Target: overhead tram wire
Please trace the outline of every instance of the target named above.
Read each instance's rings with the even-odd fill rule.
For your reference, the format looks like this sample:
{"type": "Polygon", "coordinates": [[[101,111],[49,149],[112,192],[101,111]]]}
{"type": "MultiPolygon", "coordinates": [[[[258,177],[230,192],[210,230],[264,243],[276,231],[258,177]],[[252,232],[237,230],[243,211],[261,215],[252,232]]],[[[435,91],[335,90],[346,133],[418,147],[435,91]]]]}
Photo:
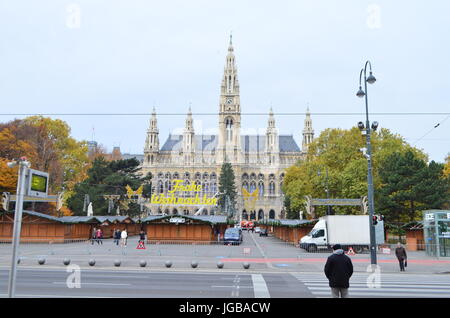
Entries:
{"type": "Polygon", "coordinates": [[[414,142],[413,146],[414,146],[421,140],[437,128],[449,118],[450,118],[450,115],[447,116],[447,117],[440,122],[438,123],[426,133],[421,137],[414,142]]]}
{"type": "MultiPolygon", "coordinates": [[[[0,116],[151,116],[151,113],[0,113],[0,116]]],[[[435,116],[449,116],[444,121],[450,116],[450,112],[390,112],[392,113],[384,112],[377,113],[372,113],[372,115],[383,116],[422,116],[426,115],[435,116]]],[[[319,116],[359,116],[364,114],[362,113],[348,112],[324,112],[320,113],[309,113],[310,115],[319,116]]],[[[306,112],[274,112],[274,115],[279,116],[303,116],[307,114],[306,112]]],[[[185,116],[186,113],[176,112],[178,113],[157,113],[158,116],[185,116]]],[[[266,116],[270,114],[265,112],[260,113],[254,112],[256,113],[241,113],[241,116],[266,116]]],[[[192,113],[192,116],[216,116],[218,112],[212,112],[210,113],[192,113]]]]}

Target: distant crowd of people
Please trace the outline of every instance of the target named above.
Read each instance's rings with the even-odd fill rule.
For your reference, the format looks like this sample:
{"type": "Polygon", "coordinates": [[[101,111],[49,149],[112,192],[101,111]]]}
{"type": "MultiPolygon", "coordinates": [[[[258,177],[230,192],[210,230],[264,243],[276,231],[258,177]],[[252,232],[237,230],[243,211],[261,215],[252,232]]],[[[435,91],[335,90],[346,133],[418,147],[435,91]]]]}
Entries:
{"type": "MultiPolygon", "coordinates": [[[[119,245],[119,242],[121,247],[126,247],[127,245],[128,234],[126,229],[122,230],[118,229],[114,229],[113,234],[114,244],[119,245]]],[[[103,244],[103,232],[101,229],[93,228],[92,234],[92,238],[91,243],[93,245],[95,241],[98,245],[103,244]]],[[[142,229],[139,234],[139,241],[141,242],[145,242],[146,238],[146,234],[142,229]]]]}

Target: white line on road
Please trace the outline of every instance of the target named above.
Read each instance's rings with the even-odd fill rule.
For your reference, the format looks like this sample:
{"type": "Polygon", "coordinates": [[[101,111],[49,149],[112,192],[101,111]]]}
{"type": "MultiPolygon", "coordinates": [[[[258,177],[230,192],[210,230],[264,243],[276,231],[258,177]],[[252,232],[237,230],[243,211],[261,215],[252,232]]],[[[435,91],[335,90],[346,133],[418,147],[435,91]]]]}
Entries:
{"type": "MultiPolygon", "coordinates": [[[[99,283],[93,282],[95,283],[79,283],[82,285],[99,285],[116,286],[131,286],[131,284],[113,283],[103,283],[97,282],[99,283]]],[[[65,282],[53,282],[53,284],[68,284],[65,282]]]]}
{"type": "Polygon", "coordinates": [[[254,292],[255,298],[270,298],[270,294],[268,290],[268,288],[264,279],[262,275],[260,274],[251,274],[254,288],[254,292]]]}

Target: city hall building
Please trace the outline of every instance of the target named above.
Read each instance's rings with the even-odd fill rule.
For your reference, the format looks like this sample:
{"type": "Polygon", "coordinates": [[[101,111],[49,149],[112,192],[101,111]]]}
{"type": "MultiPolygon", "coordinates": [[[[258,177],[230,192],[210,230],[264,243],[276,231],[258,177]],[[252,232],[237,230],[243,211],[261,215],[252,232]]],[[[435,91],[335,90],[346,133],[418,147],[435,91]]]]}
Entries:
{"type": "MultiPolygon", "coordinates": [[[[191,108],[186,115],[184,133],[176,135],[170,134],[161,147],[156,112],[153,108],[144,148],[144,156],[140,158],[142,163],[141,170],[143,174],[151,173],[155,194],[172,194],[173,180],[184,180],[186,185],[194,184],[201,187],[201,193],[192,194],[185,192],[176,193],[179,198],[198,194],[212,197],[217,193],[221,167],[224,162],[231,163],[235,176],[235,182],[238,194],[235,215],[236,220],[243,219],[277,219],[285,217],[283,206],[284,197],[282,187],[285,170],[304,156],[308,145],[313,140],[314,134],[310,114],[308,109],[304,123],[302,150],[297,144],[292,135],[278,135],[275,118],[271,108],[267,121],[266,135],[241,135],[241,115],[240,92],[234,49],[230,39],[220,91],[220,99],[218,107],[218,134],[214,135],[195,134],[191,108]],[[252,211],[246,211],[243,193],[253,193],[256,198],[252,211]]],[[[158,204],[148,202],[146,205],[151,214],[171,214],[192,215],[198,211],[204,215],[212,215],[217,213],[217,207],[210,205],[200,205],[158,204]]]]}

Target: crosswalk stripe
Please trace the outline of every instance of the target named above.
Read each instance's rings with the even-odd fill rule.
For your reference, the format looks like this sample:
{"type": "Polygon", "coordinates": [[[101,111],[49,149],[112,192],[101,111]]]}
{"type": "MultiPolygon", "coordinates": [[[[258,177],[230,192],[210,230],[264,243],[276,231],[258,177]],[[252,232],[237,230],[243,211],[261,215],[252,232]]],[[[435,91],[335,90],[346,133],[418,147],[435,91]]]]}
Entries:
{"type": "MultiPolygon", "coordinates": [[[[418,289],[392,288],[361,288],[355,287],[357,288],[350,287],[348,292],[357,291],[368,291],[376,293],[383,292],[398,292],[396,291],[403,292],[407,291],[412,292],[420,292],[424,290],[422,289],[418,289]]],[[[450,290],[431,289],[426,291],[428,293],[441,293],[450,294],[450,290]]],[[[310,290],[330,290],[330,287],[309,287],[310,290]]]]}
{"type": "MultiPolygon", "coordinates": [[[[351,284],[350,289],[353,289],[352,290],[356,287],[366,287],[366,288],[375,290],[377,289],[398,288],[408,289],[413,288],[431,289],[442,290],[446,290],[450,291],[450,287],[438,286],[409,285],[407,286],[399,284],[389,285],[381,285],[381,288],[371,288],[367,287],[367,284],[351,284]]],[[[325,284],[316,284],[304,283],[306,286],[317,287],[325,286],[325,284]]],[[[329,288],[327,283],[326,287],[327,286],[329,288]]]]}
{"type": "MultiPolygon", "coordinates": [[[[350,280],[350,284],[349,293],[350,297],[362,297],[366,296],[377,297],[443,297],[450,298],[450,277],[429,277],[425,276],[413,277],[382,277],[378,282],[377,288],[371,288],[367,281],[370,273],[364,275],[365,274],[354,275],[350,280]]],[[[293,276],[304,284],[313,295],[320,297],[331,297],[331,292],[328,280],[323,274],[316,273],[304,274],[292,273],[293,276]]],[[[369,283],[375,283],[370,280],[369,283]]]]}
{"type": "MultiPolygon", "coordinates": [[[[397,292],[393,293],[384,293],[381,295],[377,295],[388,298],[386,297],[410,297],[425,298],[429,297],[434,298],[447,298],[450,296],[447,294],[428,294],[406,293],[400,293],[397,292]]],[[[371,297],[378,296],[373,293],[367,292],[352,292],[350,289],[349,293],[349,297],[358,297],[367,296],[371,297]]],[[[327,292],[315,292],[314,295],[320,295],[329,296],[325,298],[331,298],[331,292],[329,291],[327,292]]]]}

